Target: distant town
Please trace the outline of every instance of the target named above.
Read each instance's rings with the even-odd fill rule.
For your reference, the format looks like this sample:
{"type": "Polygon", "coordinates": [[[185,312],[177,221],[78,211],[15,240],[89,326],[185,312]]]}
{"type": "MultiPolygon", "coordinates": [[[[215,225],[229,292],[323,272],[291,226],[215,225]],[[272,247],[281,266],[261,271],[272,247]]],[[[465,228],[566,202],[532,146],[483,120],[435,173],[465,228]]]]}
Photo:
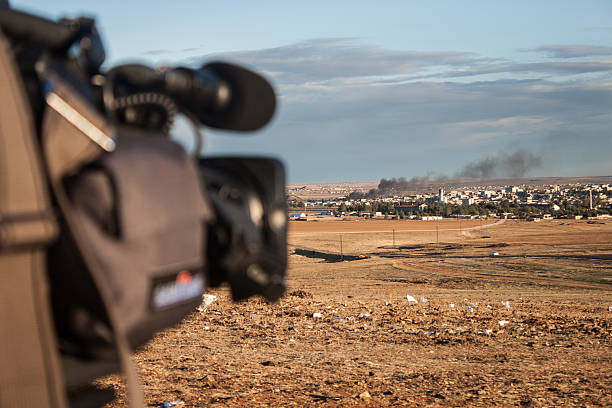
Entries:
{"type": "Polygon", "coordinates": [[[341,217],[364,217],[390,219],[410,219],[431,220],[443,217],[472,218],[515,218],[537,221],[548,219],[595,219],[612,217],[612,177],[588,178],[554,178],[480,181],[474,180],[437,180],[419,181],[400,179],[383,180],[379,183],[326,183],[302,185],[290,185],[287,190],[290,218],[304,220],[313,215],[325,215],[341,217]]]}

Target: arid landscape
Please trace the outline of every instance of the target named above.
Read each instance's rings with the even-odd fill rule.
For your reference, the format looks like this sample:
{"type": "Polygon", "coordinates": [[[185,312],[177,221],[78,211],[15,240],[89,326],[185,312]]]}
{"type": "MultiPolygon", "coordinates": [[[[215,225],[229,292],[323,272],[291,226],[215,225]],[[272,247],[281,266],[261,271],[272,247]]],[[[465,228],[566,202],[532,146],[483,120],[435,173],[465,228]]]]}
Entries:
{"type": "MultiPolygon", "coordinates": [[[[148,405],[157,408],[172,402],[193,406],[612,406],[612,221],[558,220],[537,222],[490,220],[445,220],[439,221],[359,220],[347,221],[322,217],[309,222],[290,222],[288,292],[276,305],[255,298],[241,304],[231,303],[227,289],[210,291],[218,297],[211,305],[193,313],[178,327],[164,331],[135,355],[148,405]]],[[[98,387],[116,389],[119,397],[110,407],[124,406],[124,388],[118,375],[98,380],[98,387]]]]}

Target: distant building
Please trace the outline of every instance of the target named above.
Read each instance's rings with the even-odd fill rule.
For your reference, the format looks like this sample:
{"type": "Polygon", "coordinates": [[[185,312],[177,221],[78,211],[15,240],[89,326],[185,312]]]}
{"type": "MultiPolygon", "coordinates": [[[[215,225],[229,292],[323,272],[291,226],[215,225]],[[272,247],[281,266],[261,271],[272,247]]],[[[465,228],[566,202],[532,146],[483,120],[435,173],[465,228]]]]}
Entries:
{"type": "Polygon", "coordinates": [[[436,200],[440,203],[447,203],[447,199],[444,194],[444,190],[443,187],[440,187],[439,189],[438,200],[436,200]]]}
{"type": "Polygon", "coordinates": [[[470,198],[472,197],[468,198],[462,199],[462,205],[473,205],[475,202],[474,198],[470,198]]]}

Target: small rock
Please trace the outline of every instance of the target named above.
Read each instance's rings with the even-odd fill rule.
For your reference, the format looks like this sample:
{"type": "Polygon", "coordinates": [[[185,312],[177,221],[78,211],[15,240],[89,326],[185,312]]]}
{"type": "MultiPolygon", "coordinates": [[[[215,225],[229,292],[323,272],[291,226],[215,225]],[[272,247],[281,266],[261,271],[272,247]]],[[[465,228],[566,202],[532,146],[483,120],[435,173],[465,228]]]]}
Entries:
{"type": "Polygon", "coordinates": [[[368,399],[372,398],[371,397],[370,393],[367,391],[365,391],[360,394],[359,393],[359,398],[363,400],[368,399]]]}

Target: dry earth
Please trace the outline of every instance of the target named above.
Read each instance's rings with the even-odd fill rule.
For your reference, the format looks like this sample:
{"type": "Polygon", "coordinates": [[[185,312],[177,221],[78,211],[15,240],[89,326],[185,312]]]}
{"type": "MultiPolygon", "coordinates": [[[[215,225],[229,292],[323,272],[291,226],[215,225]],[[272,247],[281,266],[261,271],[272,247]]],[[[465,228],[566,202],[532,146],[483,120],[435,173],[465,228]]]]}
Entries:
{"type": "MultiPolygon", "coordinates": [[[[612,222],[550,221],[535,223],[509,221],[490,225],[455,221],[351,221],[321,220],[317,222],[293,222],[290,228],[289,293],[274,305],[255,299],[239,304],[231,303],[226,289],[211,291],[219,298],[204,311],[192,314],[178,327],[161,333],[135,356],[149,406],[163,406],[164,402],[181,401],[190,406],[612,406],[612,291],[612,222]],[[407,295],[413,296],[419,303],[409,302],[407,295]],[[499,256],[488,256],[494,250],[499,256]]],[[[116,389],[120,398],[109,406],[123,406],[123,384],[117,375],[98,380],[99,387],[116,389]]]]}

